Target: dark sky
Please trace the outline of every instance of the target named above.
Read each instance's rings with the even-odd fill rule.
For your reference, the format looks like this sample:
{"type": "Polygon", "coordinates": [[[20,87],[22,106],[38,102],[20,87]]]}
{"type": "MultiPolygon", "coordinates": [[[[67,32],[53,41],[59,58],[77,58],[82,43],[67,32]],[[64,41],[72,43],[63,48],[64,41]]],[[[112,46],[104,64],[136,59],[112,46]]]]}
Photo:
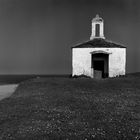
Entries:
{"type": "Polygon", "coordinates": [[[94,16],[98,14],[104,19],[105,23],[105,37],[109,40],[113,41],[118,42],[127,46],[127,72],[140,72],[140,1],[138,0],[0,0],[0,74],[71,74],[71,46],[84,41],[89,40],[91,33],[91,21],[94,16]]]}

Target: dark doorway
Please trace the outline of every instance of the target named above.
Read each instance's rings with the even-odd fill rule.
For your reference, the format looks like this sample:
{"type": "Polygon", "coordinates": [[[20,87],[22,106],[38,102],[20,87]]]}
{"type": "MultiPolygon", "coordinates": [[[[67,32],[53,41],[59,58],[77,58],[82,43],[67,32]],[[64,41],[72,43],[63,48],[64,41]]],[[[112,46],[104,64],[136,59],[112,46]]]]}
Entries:
{"type": "Polygon", "coordinates": [[[94,71],[94,78],[99,78],[97,79],[104,78],[108,77],[108,54],[100,53],[96,53],[98,54],[92,54],[92,67],[94,71]]]}
{"type": "MultiPolygon", "coordinates": [[[[98,61],[93,61],[94,65],[94,70],[98,70],[103,72],[101,73],[104,73],[104,61],[100,60],[96,60],[98,61]]],[[[103,76],[103,75],[102,74],[102,76],[103,76]]]]}
{"type": "Polygon", "coordinates": [[[96,24],[96,29],[95,36],[98,37],[100,36],[100,25],[98,24],[96,24]]]}
{"type": "Polygon", "coordinates": [[[104,78],[104,61],[102,60],[95,60],[94,62],[93,60],[94,70],[94,78],[98,79],[103,78],[104,78]]]}

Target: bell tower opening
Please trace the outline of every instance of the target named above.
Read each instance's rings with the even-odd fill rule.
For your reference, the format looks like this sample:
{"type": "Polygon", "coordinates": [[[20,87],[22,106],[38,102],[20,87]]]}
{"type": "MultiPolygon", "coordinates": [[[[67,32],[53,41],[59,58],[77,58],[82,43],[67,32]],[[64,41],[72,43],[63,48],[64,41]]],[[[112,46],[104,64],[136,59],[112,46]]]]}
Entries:
{"type": "Polygon", "coordinates": [[[95,35],[96,37],[100,37],[100,24],[96,24],[95,35]]]}

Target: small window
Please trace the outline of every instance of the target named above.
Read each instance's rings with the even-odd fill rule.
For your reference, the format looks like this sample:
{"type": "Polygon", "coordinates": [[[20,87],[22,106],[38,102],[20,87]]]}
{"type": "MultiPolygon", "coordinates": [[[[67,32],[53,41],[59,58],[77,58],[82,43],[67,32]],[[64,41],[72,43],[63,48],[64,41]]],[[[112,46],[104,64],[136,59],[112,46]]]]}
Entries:
{"type": "Polygon", "coordinates": [[[95,36],[98,37],[100,36],[100,24],[96,24],[95,36]]]}

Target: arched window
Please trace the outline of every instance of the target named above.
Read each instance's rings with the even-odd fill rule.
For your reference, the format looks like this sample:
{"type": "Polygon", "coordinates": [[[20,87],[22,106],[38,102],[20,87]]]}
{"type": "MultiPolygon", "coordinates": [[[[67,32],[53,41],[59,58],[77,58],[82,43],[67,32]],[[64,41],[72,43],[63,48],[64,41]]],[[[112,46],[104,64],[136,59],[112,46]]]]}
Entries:
{"type": "Polygon", "coordinates": [[[98,37],[100,36],[100,24],[96,24],[95,27],[96,25],[95,32],[95,36],[98,37]]]}

